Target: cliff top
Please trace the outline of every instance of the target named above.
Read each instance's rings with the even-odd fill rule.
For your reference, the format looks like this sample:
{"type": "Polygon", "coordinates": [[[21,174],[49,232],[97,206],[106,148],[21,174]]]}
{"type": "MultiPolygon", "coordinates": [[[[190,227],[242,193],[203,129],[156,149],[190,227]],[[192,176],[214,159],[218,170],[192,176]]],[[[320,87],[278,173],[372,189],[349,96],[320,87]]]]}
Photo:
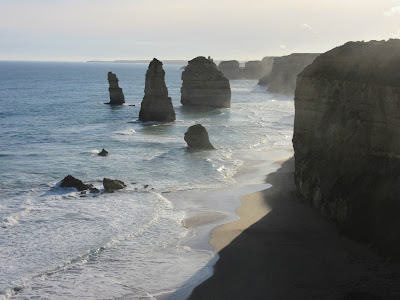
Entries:
{"type": "Polygon", "coordinates": [[[196,65],[208,66],[212,66],[212,67],[216,68],[216,64],[213,61],[202,56],[200,56],[193,59],[188,62],[188,66],[191,65],[191,66],[196,65]]]}
{"type": "Polygon", "coordinates": [[[335,48],[317,57],[314,62],[303,70],[298,77],[314,77],[356,82],[366,82],[381,85],[400,87],[400,39],[391,39],[387,41],[353,42],[349,42],[341,46],[335,48]]]}

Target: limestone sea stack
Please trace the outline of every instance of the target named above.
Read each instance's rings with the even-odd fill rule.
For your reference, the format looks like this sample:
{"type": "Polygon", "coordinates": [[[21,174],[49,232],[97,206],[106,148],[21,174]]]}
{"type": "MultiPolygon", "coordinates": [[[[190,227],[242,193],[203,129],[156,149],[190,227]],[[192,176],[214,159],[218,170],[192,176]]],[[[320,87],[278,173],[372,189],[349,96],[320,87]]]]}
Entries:
{"type": "Polygon", "coordinates": [[[207,150],[211,150],[215,149],[210,142],[208,133],[204,127],[200,124],[196,124],[188,128],[187,132],[185,134],[184,139],[188,145],[188,148],[191,149],[207,150]]]}
{"type": "Polygon", "coordinates": [[[400,259],[400,40],[387,40],[389,41],[350,42],[321,55],[298,76],[295,97],[295,117],[293,143],[295,151],[295,181],[300,193],[325,215],[339,224],[349,234],[358,239],[370,242],[385,254],[400,259]]]}
{"type": "Polygon", "coordinates": [[[242,77],[242,71],[240,68],[239,62],[236,60],[232,60],[228,61],[221,61],[218,66],[218,70],[222,72],[225,77],[230,80],[234,80],[241,79],[242,77]]]}
{"type": "Polygon", "coordinates": [[[200,56],[188,62],[188,64],[182,74],[181,102],[183,106],[204,106],[222,108],[230,107],[231,93],[229,81],[217,68],[216,64],[210,59],[200,56]]]}
{"type": "Polygon", "coordinates": [[[168,90],[165,83],[165,73],[162,62],[154,58],[150,63],[146,74],[145,89],[145,94],[141,104],[141,107],[139,115],[139,120],[144,121],[171,122],[175,121],[176,118],[171,99],[168,95],[168,90]]]}
{"type": "Polygon", "coordinates": [[[121,105],[126,102],[125,101],[124,95],[121,88],[119,87],[118,83],[118,79],[116,75],[111,72],[108,72],[109,91],[110,97],[110,102],[107,104],[117,105],[121,105]]]}
{"type": "Polygon", "coordinates": [[[243,74],[243,78],[247,79],[258,80],[259,80],[260,77],[263,69],[262,62],[258,60],[256,61],[249,61],[245,63],[245,66],[242,72],[243,74]]]}
{"type": "Polygon", "coordinates": [[[266,56],[268,57],[264,57],[261,62],[262,66],[262,70],[260,76],[258,84],[261,85],[267,85],[269,80],[270,75],[272,71],[274,59],[276,57],[272,57],[266,56]]]}
{"type": "Polygon", "coordinates": [[[287,56],[279,57],[274,58],[272,70],[268,80],[267,79],[268,90],[269,92],[292,96],[295,92],[297,75],[307,66],[312,63],[319,54],[311,53],[295,53],[287,56]]]}

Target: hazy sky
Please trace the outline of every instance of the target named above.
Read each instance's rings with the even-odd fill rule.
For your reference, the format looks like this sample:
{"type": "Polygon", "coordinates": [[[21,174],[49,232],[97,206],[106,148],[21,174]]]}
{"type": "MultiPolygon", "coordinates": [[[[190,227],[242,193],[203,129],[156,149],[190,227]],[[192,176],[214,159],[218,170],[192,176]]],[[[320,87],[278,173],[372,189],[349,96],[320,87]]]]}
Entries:
{"type": "Polygon", "coordinates": [[[216,59],[237,59],[241,60],[258,59],[268,55],[285,55],[295,52],[323,52],[351,40],[377,40],[400,37],[400,0],[215,0],[44,0],[0,0],[0,60],[69,60],[84,61],[94,59],[150,59],[154,57],[161,59],[190,59],[199,55],[210,56],[216,59]]]}

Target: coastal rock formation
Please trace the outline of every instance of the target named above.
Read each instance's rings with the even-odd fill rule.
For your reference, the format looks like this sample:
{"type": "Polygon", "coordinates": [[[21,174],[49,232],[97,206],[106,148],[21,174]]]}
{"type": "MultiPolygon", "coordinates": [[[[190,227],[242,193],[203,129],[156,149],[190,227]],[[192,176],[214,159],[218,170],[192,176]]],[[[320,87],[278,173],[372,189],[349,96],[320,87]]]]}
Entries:
{"type": "Polygon", "coordinates": [[[229,61],[221,61],[218,66],[218,70],[222,72],[224,76],[230,80],[242,79],[242,71],[239,66],[239,62],[235,60],[231,60],[229,61]]]}
{"type": "Polygon", "coordinates": [[[173,108],[171,99],[168,95],[168,90],[165,83],[165,72],[162,66],[162,62],[154,58],[150,63],[146,74],[145,93],[141,106],[139,116],[139,120],[144,121],[171,122],[175,121],[175,112],[173,108]]]}
{"type": "Polygon", "coordinates": [[[279,57],[274,58],[272,70],[268,80],[267,79],[268,89],[269,92],[287,95],[294,95],[295,90],[296,86],[296,79],[298,74],[307,66],[312,63],[319,54],[299,53],[295,53],[287,56],[279,57]]]}
{"type": "Polygon", "coordinates": [[[79,191],[83,191],[88,189],[92,186],[91,185],[87,185],[85,184],[80,180],[70,175],[67,175],[62,181],[60,185],[60,187],[65,188],[75,188],[79,191]]]}
{"type": "Polygon", "coordinates": [[[272,71],[274,59],[276,57],[264,57],[262,60],[262,71],[259,80],[258,84],[261,85],[267,85],[269,80],[270,75],[272,71]]]}
{"type": "Polygon", "coordinates": [[[388,40],[390,41],[350,42],[321,55],[298,76],[295,97],[295,117],[293,143],[295,151],[295,181],[300,193],[326,216],[335,221],[349,234],[359,239],[371,242],[384,253],[400,258],[400,40],[388,40]]]}
{"type": "Polygon", "coordinates": [[[125,188],[126,186],[124,182],[119,180],[115,180],[108,178],[104,178],[103,180],[103,184],[105,192],[112,192],[115,190],[117,190],[125,188]]]}
{"type": "Polygon", "coordinates": [[[242,72],[243,76],[243,78],[248,79],[258,80],[260,77],[262,73],[263,69],[262,62],[260,61],[249,61],[245,63],[245,66],[242,72]]]}
{"type": "Polygon", "coordinates": [[[109,152],[107,151],[103,148],[101,152],[98,153],[98,156],[104,156],[102,157],[108,156],[109,152]]]}
{"type": "Polygon", "coordinates": [[[188,62],[188,65],[182,73],[181,102],[183,106],[204,106],[224,108],[230,107],[231,93],[229,81],[217,68],[216,64],[211,60],[204,57],[198,57],[188,62]]]}
{"type": "Polygon", "coordinates": [[[188,128],[187,132],[185,134],[184,139],[188,145],[188,148],[193,149],[210,150],[215,149],[210,142],[208,133],[204,127],[200,124],[196,124],[188,128]]]}
{"type": "Polygon", "coordinates": [[[121,88],[119,87],[118,83],[118,79],[116,75],[111,72],[108,72],[109,91],[110,97],[110,102],[107,104],[117,105],[121,105],[126,102],[125,101],[124,95],[121,88]]]}

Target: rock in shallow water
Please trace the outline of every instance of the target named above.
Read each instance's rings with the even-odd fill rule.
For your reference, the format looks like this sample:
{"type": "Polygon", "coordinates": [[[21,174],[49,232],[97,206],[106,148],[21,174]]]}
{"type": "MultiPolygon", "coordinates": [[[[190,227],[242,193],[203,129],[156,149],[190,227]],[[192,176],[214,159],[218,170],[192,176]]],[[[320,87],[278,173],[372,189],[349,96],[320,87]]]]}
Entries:
{"type": "Polygon", "coordinates": [[[63,188],[75,188],[79,191],[83,191],[88,189],[91,186],[85,184],[80,180],[70,175],[67,175],[62,181],[60,185],[63,188]]]}
{"type": "Polygon", "coordinates": [[[150,63],[146,75],[145,92],[139,115],[139,120],[145,121],[171,122],[175,121],[175,111],[174,111],[171,99],[168,95],[168,90],[165,83],[165,72],[162,67],[163,63],[155,58],[150,63]]]}
{"type": "Polygon", "coordinates": [[[189,149],[194,149],[211,150],[215,149],[210,142],[208,133],[204,127],[200,124],[196,124],[188,128],[187,132],[185,134],[184,139],[187,143],[189,149]]]}
{"type": "Polygon", "coordinates": [[[107,104],[117,105],[121,105],[126,102],[125,101],[124,95],[121,88],[119,87],[118,83],[118,79],[116,75],[111,72],[108,72],[109,91],[110,97],[110,102],[107,104]]]}
{"type": "Polygon", "coordinates": [[[188,65],[182,73],[181,102],[183,106],[205,106],[223,108],[230,107],[231,93],[229,81],[217,68],[216,64],[212,60],[200,56],[188,62],[188,65]]]}
{"type": "Polygon", "coordinates": [[[99,153],[97,154],[100,156],[108,156],[109,152],[104,149],[101,149],[103,150],[99,153]]]}
{"type": "Polygon", "coordinates": [[[104,190],[107,192],[112,192],[115,190],[117,190],[125,188],[126,186],[124,182],[119,180],[107,178],[104,178],[103,181],[104,190]]]}

